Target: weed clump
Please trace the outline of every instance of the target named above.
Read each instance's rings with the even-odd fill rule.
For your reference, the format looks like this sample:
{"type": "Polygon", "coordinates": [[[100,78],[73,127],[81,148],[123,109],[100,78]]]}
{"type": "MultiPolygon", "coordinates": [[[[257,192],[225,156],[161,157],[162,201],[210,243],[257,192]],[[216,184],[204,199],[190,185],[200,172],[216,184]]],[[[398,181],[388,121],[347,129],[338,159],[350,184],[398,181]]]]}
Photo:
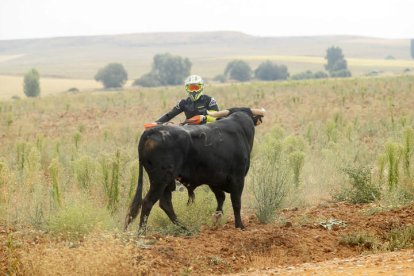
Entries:
{"type": "Polygon", "coordinates": [[[373,202],[379,199],[381,195],[380,188],[373,184],[371,180],[371,173],[369,169],[365,167],[349,167],[342,170],[348,175],[351,183],[351,187],[344,188],[335,195],[334,194],[334,198],[339,201],[346,201],[352,203],[352,204],[367,203],[373,202]]]}
{"type": "Polygon", "coordinates": [[[95,230],[107,230],[112,224],[112,220],[110,215],[103,208],[97,208],[83,199],[82,201],[72,202],[64,206],[51,215],[46,228],[52,233],[66,240],[78,240],[95,230]]]}
{"type": "Polygon", "coordinates": [[[262,156],[262,161],[260,164],[254,165],[252,169],[251,184],[255,202],[255,211],[257,217],[261,223],[270,223],[274,218],[275,212],[280,206],[288,191],[288,185],[290,182],[290,171],[287,165],[288,164],[283,151],[283,144],[279,141],[275,141],[269,144],[262,156]]]}
{"type": "Polygon", "coordinates": [[[342,236],[339,242],[340,245],[348,246],[353,247],[358,247],[362,249],[369,250],[374,250],[379,248],[380,246],[380,242],[378,238],[374,235],[370,233],[363,231],[361,232],[353,232],[346,235],[342,236]]]}

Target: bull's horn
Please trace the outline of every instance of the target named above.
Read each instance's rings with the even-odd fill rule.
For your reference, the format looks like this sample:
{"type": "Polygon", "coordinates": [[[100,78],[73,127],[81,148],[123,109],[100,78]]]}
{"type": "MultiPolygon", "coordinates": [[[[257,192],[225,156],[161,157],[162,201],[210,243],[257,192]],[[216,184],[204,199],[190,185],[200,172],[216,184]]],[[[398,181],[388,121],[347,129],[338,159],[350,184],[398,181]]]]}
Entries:
{"type": "Polygon", "coordinates": [[[213,117],[218,118],[224,117],[228,116],[230,111],[228,110],[224,110],[220,111],[214,112],[207,111],[207,114],[213,117]]]}
{"type": "Polygon", "coordinates": [[[258,115],[260,116],[264,116],[264,115],[266,111],[264,108],[258,109],[254,109],[252,108],[251,110],[253,114],[253,115],[258,116],[258,115]]]}

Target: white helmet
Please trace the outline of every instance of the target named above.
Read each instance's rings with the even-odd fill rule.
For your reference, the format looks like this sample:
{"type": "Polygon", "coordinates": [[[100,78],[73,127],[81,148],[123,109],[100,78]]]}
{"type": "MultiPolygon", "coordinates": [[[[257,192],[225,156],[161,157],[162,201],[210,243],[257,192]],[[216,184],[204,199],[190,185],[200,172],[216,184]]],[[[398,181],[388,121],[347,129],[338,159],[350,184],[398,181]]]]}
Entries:
{"type": "Polygon", "coordinates": [[[191,99],[194,101],[196,101],[202,94],[202,93],[204,86],[204,82],[202,78],[200,76],[196,75],[190,75],[190,76],[186,78],[185,83],[186,90],[189,94],[191,99]]]}

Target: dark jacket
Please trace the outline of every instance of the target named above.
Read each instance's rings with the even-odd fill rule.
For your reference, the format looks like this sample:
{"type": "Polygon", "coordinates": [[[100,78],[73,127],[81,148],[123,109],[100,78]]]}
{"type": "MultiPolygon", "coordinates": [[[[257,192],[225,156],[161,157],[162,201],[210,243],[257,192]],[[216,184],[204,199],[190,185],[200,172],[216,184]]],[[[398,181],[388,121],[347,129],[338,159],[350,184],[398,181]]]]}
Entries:
{"type": "Polygon", "coordinates": [[[198,100],[192,101],[190,97],[183,99],[170,111],[156,121],[162,123],[169,121],[180,113],[184,112],[187,119],[197,115],[207,115],[207,110],[211,110],[218,111],[219,109],[217,104],[213,97],[202,94],[198,100]]]}

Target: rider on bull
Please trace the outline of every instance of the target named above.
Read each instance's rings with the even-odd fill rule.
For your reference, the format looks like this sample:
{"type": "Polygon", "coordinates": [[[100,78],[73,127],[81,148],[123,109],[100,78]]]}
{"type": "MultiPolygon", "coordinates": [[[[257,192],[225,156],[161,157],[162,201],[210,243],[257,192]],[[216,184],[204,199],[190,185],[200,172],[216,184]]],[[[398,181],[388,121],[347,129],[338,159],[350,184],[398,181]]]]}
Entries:
{"type": "Polygon", "coordinates": [[[196,75],[191,75],[185,79],[185,88],[189,95],[186,99],[181,99],[175,107],[174,107],[167,113],[157,120],[157,123],[164,123],[169,121],[180,113],[184,112],[186,117],[185,124],[203,124],[212,122],[216,120],[214,117],[208,115],[206,111],[218,111],[219,108],[214,98],[210,96],[203,94],[204,86],[204,81],[200,76],[196,75]]]}

